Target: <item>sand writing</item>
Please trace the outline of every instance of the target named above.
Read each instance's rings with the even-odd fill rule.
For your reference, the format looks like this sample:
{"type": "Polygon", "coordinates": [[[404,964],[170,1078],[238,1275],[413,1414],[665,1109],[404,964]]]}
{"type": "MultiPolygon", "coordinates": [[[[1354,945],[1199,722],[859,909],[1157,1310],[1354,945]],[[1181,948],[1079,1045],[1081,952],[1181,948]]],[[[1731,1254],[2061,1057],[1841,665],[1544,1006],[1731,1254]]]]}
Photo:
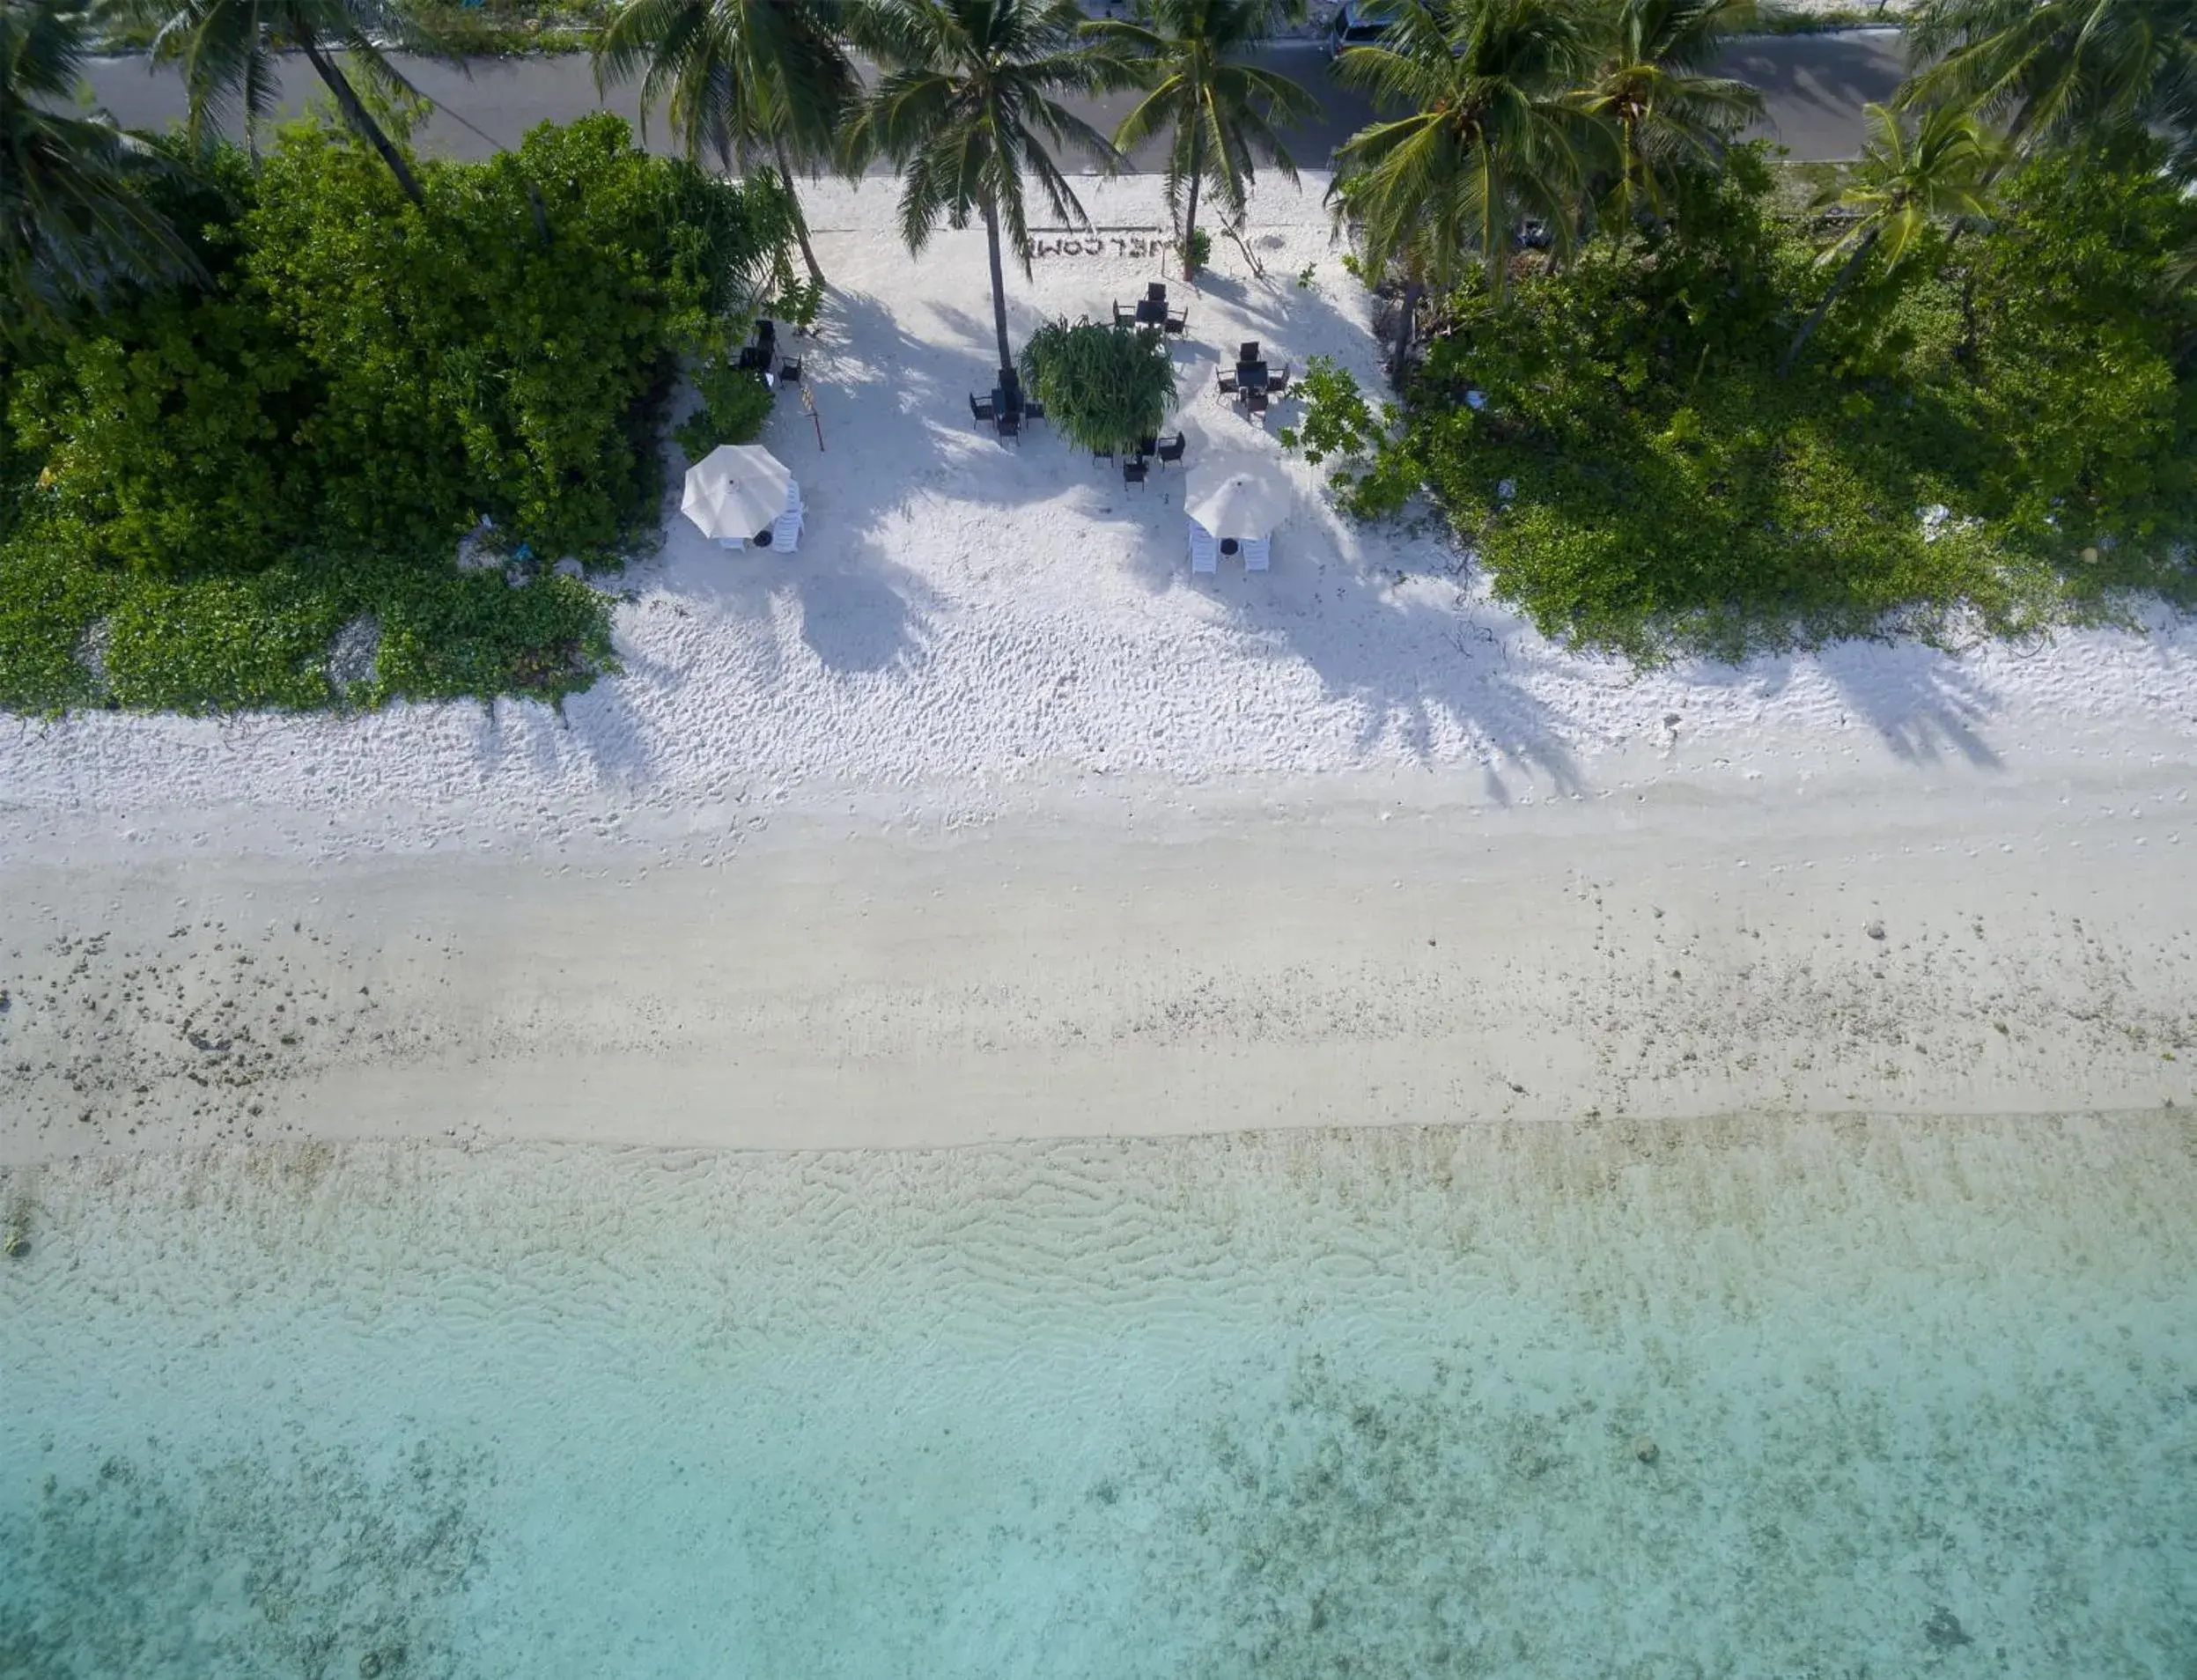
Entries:
{"type": "Polygon", "coordinates": [[[1117,256],[1140,258],[1165,254],[1169,243],[1157,228],[1096,230],[1088,232],[1041,235],[1032,241],[1033,258],[1076,257],[1096,258],[1110,254],[1117,256]]]}

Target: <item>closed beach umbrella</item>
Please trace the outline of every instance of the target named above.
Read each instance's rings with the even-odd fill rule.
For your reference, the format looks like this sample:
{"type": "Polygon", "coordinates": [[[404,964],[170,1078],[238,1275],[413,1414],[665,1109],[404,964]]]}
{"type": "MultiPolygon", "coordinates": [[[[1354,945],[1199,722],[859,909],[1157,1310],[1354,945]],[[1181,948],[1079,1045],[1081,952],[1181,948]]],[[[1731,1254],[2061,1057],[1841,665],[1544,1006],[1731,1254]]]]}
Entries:
{"type": "Polygon", "coordinates": [[[1255,456],[1238,456],[1193,461],[1187,474],[1184,503],[1185,513],[1215,538],[1254,539],[1268,537],[1291,510],[1295,499],[1295,487],[1280,461],[1255,456]]]}
{"type": "Polygon", "coordinates": [[[796,505],[797,492],[788,468],[759,445],[718,446],[686,473],[681,510],[705,535],[720,540],[748,540],[771,526],[796,505]]]}

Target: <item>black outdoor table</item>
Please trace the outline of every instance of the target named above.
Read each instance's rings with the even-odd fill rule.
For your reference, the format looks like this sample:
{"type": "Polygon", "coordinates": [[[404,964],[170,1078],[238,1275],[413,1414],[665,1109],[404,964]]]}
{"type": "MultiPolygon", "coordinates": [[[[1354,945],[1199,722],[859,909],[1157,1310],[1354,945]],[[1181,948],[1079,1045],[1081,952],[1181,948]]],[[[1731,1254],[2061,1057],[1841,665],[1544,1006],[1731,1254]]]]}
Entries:
{"type": "Polygon", "coordinates": [[[1269,377],[1267,364],[1261,362],[1240,363],[1237,368],[1238,389],[1243,393],[1264,392],[1267,387],[1269,377]]]}
{"type": "Polygon", "coordinates": [[[1164,328],[1167,317],[1167,306],[1164,298],[1157,299],[1147,298],[1139,301],[1135,307],[1135,317],[1139,324],[1161,326],[1164,328]]]}

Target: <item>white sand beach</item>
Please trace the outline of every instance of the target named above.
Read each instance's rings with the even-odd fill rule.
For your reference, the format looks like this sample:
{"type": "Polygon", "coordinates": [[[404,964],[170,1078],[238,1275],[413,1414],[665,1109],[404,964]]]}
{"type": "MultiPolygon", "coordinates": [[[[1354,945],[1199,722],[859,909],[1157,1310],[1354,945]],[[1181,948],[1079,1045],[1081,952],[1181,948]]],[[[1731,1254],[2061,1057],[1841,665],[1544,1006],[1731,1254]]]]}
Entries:
{"type": "MultiPolygon", "coordinates": [[[[837,289],[807,365],[823,435],[786,399],[764,438],[797,474],[807,519],[799,554],[721,553],[674,518],[662,551],[614,579],[623,671],[565,704],[402,706],[362,718],[0,719],[0,1160],[295,1136],[609,1138],[743,1145],[894,1143],[1309,1124],[1776,1112],[2027,1112],[2197,1103],[2197,921],[2185,857],[2197,744],[2197,630],[2167,618],[2020,647],[1841,645],[1809,654],[1644,672],[1559,651],[1493,602],[1434,527],[1371,531],[1338,517],[1303,463],[1268,575],[1190,578],[1176,469],[1136,490],[1039,426],[1014,449],[970,427],[965,394],[991,382],[982,235],[945,233],[918,262],[892,236],[889,188],[817,189],[817,247],[837,289]]],[[[1226,240],[1190,303],[1182,420],[1192,449],[1275,449],[1213,393],[1214,368],[1245,337],[1297,365],[1322,352],[1374,376],[1365,313],[1310,179],[1262,194],[1254,273],[1226,240]]],[[[1044,314],[1101,315],[1161,275],[1154,182],[1093,186],[1102,235],[1010,280],[1016,338],[1044,314]]]]}

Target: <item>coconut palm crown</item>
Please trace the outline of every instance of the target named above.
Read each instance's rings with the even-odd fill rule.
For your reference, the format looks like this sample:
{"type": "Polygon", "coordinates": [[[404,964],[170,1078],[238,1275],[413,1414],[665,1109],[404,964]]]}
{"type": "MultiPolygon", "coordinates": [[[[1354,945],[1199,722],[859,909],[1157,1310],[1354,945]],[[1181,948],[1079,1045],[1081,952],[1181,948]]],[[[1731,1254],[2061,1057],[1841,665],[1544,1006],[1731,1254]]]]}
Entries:
{"type": "Polygon", "coordinates": [[[1113,144],[1124,151],[1163,132],[1169,137],[1163,178],[1167,204],[1178,231],[1184,277],[1195,277],[1194,244],[1201,190],[1209,188],[1228,221],[1241,223],[1256,173],[1255,153],[1263,150],[1283,178],[1295,182],[1296,168],[1276,129],[1277,122],[1305,122],[1319,115],[1319,103],[1287,76],[1243,62],[1248,48],[1272,34],[1286,8],[1271,0],[1151,0],[1138,20],[1106,19],[1087,25],[1111,84],[1144,88],[1145,96],[1119,123],[1113,144]]]}
{"type": "Polygon", "coordinates": [[[190,247],[138,190],[148,176],[166,167],[159,155],[101,114],[71,114],[67,105],[77,92],[89,42],[89,21],[84,6],[44,0],[0,0],[0,337],[13,339],[80,305],[100,301],[122,283],[149,284],[195,276],[201,270],[190,247]]]}
{"type": "Polygon", "coordinates": [[[1094,89],[1101,80],[1101,70],[1080,34],[1082,14],[1072,0],[902,0],[870,12],[861,41],[883,65],[883,76],[850,130],[844,158],[851,167],[878,153],[891,158],[902,172],[898,219],[910,251],[919,254],[940,224],[959,231],[980,220],[987,233],[995,333],[1000,368],[1012,371],[1005,305],[1003,247],[1012,249],[1027,276],[1034,256],[1024,181],[1034,181],[1054,217],[1084,227],[1089,219],[1048,147],[1074,147],[1109,166],[1118,158],[1106,138],[1058,101],[1057,95],[1094,89]]]}
{"type": "Polygon", "coordinates": [[[277,89],[275,57],[284,51],[301,52],[332,95],[343,122],[380,156],[407,197],[417,205],[422,192],[402,151],[371,113],[336,56],[347,54],[356,70],[381,87],[423,98],[391,62],[390,50],[443,57],[438,42],[419,24],[412,8],[389,0],[126,0],[117,10],[157,22],[151,55],[180,70],[189,101],[188,132],[201,138],[209,124],[240,115],[249,137],[272,114],[277,89]]]}
{"type": "Polygon", "coordinates": [[[1672,166],[1689,158],[1716,158],[1733,135],[1763,114],[1763,95],[1745,82],[1706,73],[1733,35],[1752,26],[1757,16],[1754,0],[1614,0],[1600,19],[1601,45],[1594,68],[1578,99],[1582,111],[1607,123],[1618,154],[1617,197],[1623,206],[1660,210],[1672,166]]]}
{"type": "MultiPolygon", "coordinates": [[[[598,40],[593,60],[599,88],[639,77],[644,120],[659,102],[666,103],[672,132],[694,162],[712,154],[726,170],[757,151],[772,159],[791,194],[796,163],[810,163],[829,154],[859,91],[859,78],[842,38],[843,8],[827,0],[630,0],[611,19],[598,40]]],[[[822,280],[804,218],[796,214],[795,229],[812,280],[822,280]]]]}

